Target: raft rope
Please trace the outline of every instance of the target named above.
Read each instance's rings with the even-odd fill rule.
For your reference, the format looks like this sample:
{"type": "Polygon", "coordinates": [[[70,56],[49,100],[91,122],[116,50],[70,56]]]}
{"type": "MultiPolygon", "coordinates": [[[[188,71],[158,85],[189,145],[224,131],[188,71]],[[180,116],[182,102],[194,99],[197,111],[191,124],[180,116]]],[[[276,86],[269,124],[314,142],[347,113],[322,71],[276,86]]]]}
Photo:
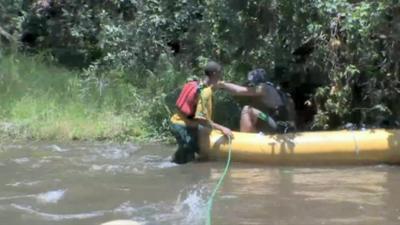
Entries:
{"type": "Polygon", "coordinates": [[[217,191],[219,190],[223,183],[225,176],[226,176],[230,166],[231,162],[232,143],[231,137],[228,136],[229,149],[228,156],[225,167],[223,173],[214,189],[208,202],[208,209],[206,225],[210,225],[212,224],[211,219],[212,221],[212,214],[213,202],[215,198],[217,191]]]}

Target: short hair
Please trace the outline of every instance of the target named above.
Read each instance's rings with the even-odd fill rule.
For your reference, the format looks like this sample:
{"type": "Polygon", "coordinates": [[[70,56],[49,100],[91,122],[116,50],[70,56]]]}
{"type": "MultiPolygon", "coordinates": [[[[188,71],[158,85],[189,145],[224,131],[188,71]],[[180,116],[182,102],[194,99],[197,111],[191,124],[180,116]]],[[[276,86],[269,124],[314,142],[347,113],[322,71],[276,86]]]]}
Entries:
{"type": "Polygon", "coordinates": [[[214,73],[218,73],[222,71],[222,66],[214,61],[209,61],[205,67],[204,71],[205,73],[205,75],[209,76],[213,74],[214,73]]]}

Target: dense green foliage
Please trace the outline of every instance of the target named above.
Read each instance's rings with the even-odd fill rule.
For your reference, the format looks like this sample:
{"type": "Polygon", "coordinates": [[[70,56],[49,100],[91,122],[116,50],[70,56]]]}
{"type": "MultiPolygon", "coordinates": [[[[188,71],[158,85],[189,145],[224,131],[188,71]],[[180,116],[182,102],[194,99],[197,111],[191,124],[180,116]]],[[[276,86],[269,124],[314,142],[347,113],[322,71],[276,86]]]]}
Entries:
{"type": "Polygon", "coordinates": [[[130,85],[123,83],[113,83],[113,88],[99,90],[97,81],[80,79],[76,73],[57,67],[44,64],[40,56],[33,57],[14,56],[12,57],[3,57],[0,64],[1,89],[0,98],[7,101],[0,101],[0,136],[4,138],[43,139],[82,139],[101,140],[106,139],[125,140],[132,137],[140,138],[149,136],[149,132],[142,121],[133,114],[145,106],[137,105],[130,105],[132,99],[138,102],[145,102],[142,98],[130,85]]]}
{"type": "MultiPolygon", "coordinates": [[[[70,80],[78,80],[80,85],[75,92],[83,93],[79,99],[89,99],[97,104],[106,100],[102,97],[87,93],[88,88],[94,93],[115,92],[130,97],[113,100],[111,110],[133,113],[129,108],[142,110],[136,116],[151,129],[150,133],[161,134],[167,129],[168,117],[173,109],[170,104],[178,86],[190,75],[201,75],[201,67],[207,59],[217,60],[224,65],[225,79],[241,83],[247,71],[255,67],[264,67],[273,77],[273,81],[280,84],[294,96],[301,129],[335,129],[350,122],[360,126],[397,126],[400,119],[400,108],[396,102],[400,92],[400,4],[398,0],[297,0],[230,0],[222,1],[200,0],[122,0],[88,1],[37,0],[33,1],[20,0],[16,1],[1,1],[0,7],[0,34],[4,53],[7,45],[21,52],[32,54],[42,53],[61,64],[80,71],[78,77],[74,76],[70,80]],[[120,85],[127,87],[120,90],[120,85]]],[[[229,95],[222,95],[217,102],[224,105],[217,113],[217,121],[237,127],[238,108],[229,95]],[[228,111],[230,116],[227,121],[223,110],[228,111]]],[[[0,81],[3,86],[0,93],[3,99],[3,91],[14,87],[4,80],[8,77],[3,74],[0,81]]],[[[27,97],[21,94],[19,101],[27,97]]]]}

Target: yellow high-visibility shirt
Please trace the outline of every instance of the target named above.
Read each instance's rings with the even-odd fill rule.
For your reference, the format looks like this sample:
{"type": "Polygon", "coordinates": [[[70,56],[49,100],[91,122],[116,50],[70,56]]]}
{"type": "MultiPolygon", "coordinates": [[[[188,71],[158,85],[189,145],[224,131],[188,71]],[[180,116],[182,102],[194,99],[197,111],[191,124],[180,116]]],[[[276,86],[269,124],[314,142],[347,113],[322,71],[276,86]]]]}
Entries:
{"type": "MultiPolygon", "coordinates": [[[[212,86],[209,86],[201,89],[196,108],[196,112],[194,118],[209,120],[213,119],[212,118],[212,108],[213,110],[212,95],[213,93],[212,86]]],[[[181,113],[180,114],[179,112],[174,114],[171,118],[171,122],[175,124],[179,124],[187,126],[197,126],[198,124],[195,120],[191,119],[188,118],[181,113]]]]}

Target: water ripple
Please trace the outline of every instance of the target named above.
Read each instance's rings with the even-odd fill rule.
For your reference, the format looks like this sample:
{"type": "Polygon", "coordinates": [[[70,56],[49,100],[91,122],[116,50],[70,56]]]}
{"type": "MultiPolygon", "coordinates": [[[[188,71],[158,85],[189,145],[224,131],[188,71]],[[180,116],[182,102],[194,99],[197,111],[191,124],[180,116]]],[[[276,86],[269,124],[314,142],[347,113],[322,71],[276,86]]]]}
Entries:
{"type": "Polygon", "coordinates": [[[11,204],[11,206],[17,209],[25,212],[28,213],[40,216],[47,220],[56,221],[68,220],[75,219],[85,219],[103,216],[106,212],[107,211],[98,211],[85,213],[73,214],[53,214],[41,212],[32,208],[31,206],[21,205],[15,204],[11,204]]]}

